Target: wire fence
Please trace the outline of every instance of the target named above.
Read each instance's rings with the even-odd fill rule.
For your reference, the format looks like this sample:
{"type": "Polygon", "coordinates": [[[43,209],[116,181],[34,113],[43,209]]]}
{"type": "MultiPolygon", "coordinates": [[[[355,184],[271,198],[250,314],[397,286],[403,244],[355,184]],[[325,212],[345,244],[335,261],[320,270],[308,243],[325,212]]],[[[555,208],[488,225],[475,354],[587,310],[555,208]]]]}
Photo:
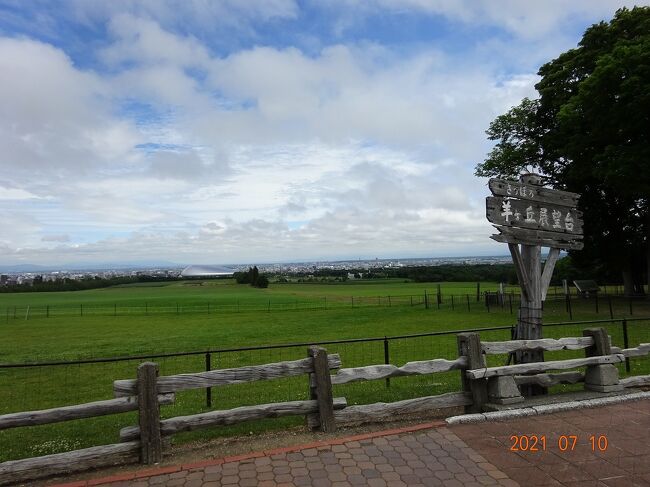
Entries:
{"type": "MultiPolygon", "coordinates": [[[[363,296],[329,296],[300,299],[282,297],[259,300],[215,300],[167,302],[140,302],[88,303],[52,305],[43,304],[31,305],[4,306],[4,320],[7,324],[12,320],[27,320],[68,317],[104,316],[109,317],[202,314],[208,315],[224,313],[275,312],[339,309],[355,309],[404,307],[471,312],[476,311],[494,312],[499,310],[515,314],[520,304],[520,295],[518,289],[501,293],[497,292],[468,293],[462,294],[427,292],[420,294],[363,296]]],[[[608,316],[612,319],[625,316],[644,315],[650,313],[650,301],[644,296],[627,296],[615,294],[593,294],[589,296],[549,293],[546,298],[546,305],[564,312],[569,319],[573,321],[573,314],[582,311],[608,316]],[[557,303],[564,303],[558,307],[557,303]]]]}
{"type": "MultiPolygon", "coordinates": [[[[308,345],[321,345],[331,353],[339,353],[344,368],[386,363],[402,365],[406,362],[436,358],[454,359],[458,356],[456,337],[459,332],[478,331],[483,341],[500,341],[512,339],[513,326],[506,325],[405,335],[260,346],[68,361],[10,364],[0,364],[0,414],[43,409],[112,398],[112,381],[118,379],[134,378],[138,364],[148,359],[159,363],[161,375],[198,372],[305,358],[308,345]]],[[[43,426],[0,431],[0,461],[67,451],[98,444],[98,439],[108,444],[119,441],[119,429],[137,423],[136,412],[123,414],[43,426]]],[[[162,408],[161,415],[165,418],[217,409],[227,409],[246,405],[304,399],[308,399],[308,385],[305,378],[296,377],[271,381],[262,381],[201,390],[184,391],[177,394],[175,404],[162,408]]],[[[377,402],[388,402],[461,390],[459,371],[446,373],[393,378],[385,381],[360,382],[334,386],[334,397],[346,397],[349,405],[377,402]]],[[[551,323],[544,325],[544,337],[556,338],[581,335],[584,328],[593,326],[606,327],[615,346],[628,347],[650,342],[650,318],[630,318],[551,323]]],[[[301,424],[298,418],[269,420],[177,435],[175,442],[254,433],[270,429],[281,429],[301,424]]],[[[650,374],[649,357],[636,357],[619,366],[621,376],[650,374]]],[[[580,356],[581,350],[546,353],[547,360],[580,356]]],[[[507,356],[489,356],[490,365],[504,365],[507,356]]],[[[551,391],[562,390],[566,386],[558,386],[551,391]]]]}

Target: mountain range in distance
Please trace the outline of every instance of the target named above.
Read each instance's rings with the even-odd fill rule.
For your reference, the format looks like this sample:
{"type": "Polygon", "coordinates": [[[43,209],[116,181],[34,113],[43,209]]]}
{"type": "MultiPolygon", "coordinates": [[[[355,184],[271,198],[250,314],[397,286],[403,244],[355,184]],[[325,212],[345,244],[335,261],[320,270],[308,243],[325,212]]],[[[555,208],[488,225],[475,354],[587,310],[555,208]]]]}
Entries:
{"type": "Polygon", "coordinates": [[[58,266],[29,264],[5,265],[0,265],[0,272],[7,273],[30,273],[60,271],[102,270],[144,269],[159,268],[182,268],[186,265],[165,261],[138,261],[136,262],[122,262],[116,263],[112,262],[98,263],[86,263],[64,264],[58,266]]]}

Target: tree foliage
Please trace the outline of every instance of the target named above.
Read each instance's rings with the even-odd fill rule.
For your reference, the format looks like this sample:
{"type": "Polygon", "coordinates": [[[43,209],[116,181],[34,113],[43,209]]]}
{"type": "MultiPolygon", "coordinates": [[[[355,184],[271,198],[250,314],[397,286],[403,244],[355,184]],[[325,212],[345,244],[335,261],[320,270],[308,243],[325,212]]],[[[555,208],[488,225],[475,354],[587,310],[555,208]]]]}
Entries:
{"type": "Polygon", "coordinates": [[[254,287],[263,288],[267,288],[269,283],[268,278],[265,276],[259,273],[257,266],[249,267],[249,270],[246,272],[235,272],[233,276],[238,284],[249,284],[254,287]]]}
{"type": "Polygon", "coordinates": [[[555,188],[581,193],[579,208],[584,212],[585,250],[571,252],[574,264],[579,268],[601,265],[623,271],[627,291],[642,292],[643,263],[650,266],[650,80],[650,7],[636,7],[630,10],[620,9],[609,23],[601,22],[587,29],[577,47],[566,52],[539,68],[541,79],[535,87],[540,95],[536,100],[524,99],[520,104],[494,120],[487,131],[488,137],[497,143],[486,159],[475,171],[478,176],[516,177],[522,171],[533,170],[542,174],[545,183],[555,188]]]}
{"type": "Polygon", "coordinates": [[[88,290],[141,282],[158,282],[179,280],[181,278],[149,276],[144,275],[136,276],[124,276],[108,278],[94,277],[89,277],[81,279],[75,279],[67,278],[50,281],[44,281],[41,275],[35,277],[33,283],[29,284],[16,284],[4,286],[0,286],[0,293],[27,292],[58,292],[88,290]]]}

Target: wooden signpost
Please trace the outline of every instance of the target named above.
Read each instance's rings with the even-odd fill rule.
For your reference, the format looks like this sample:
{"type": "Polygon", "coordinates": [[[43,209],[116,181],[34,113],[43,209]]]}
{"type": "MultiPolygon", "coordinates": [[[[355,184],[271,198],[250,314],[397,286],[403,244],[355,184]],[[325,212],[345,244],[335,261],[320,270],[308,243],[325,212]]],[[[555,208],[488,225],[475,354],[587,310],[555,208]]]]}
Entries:
{"type": "MultiPolygon", "coordinates": [[[[489,180],[489,188],[494,196],[486,198],[486,217],[497,229],[499,233],[490,237],[496,241],[507,243],[514,262],[521,289],[521,301],[515,339],[542,339],[542,302],[545,300],[551,277],[561,249],[583,249],[583,230],[582,213],[576,209],[579,194],[545,188],[541,186],[541,177],[535,174],[522,174],[519,181],[509,181],[494,179],[489,180]],[[541,268],[541,246],[550,247],[544,269],[541,268]]],[[[542,350],[518,351],[515,356],[516,363],[540,362],[544,360],[542,350]]],[[[546,389],[535,385],[522,386],[522,394],[526,396],[543,394],[546,389]]]]}

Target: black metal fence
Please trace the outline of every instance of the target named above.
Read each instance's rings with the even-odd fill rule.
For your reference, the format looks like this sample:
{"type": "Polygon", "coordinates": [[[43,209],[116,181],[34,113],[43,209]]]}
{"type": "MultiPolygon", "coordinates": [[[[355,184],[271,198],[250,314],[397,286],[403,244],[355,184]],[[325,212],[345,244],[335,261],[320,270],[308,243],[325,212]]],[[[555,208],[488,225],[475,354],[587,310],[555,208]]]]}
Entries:
{"type": "MultiPolygon", "coordinates": [[[[192,301],[166,302],[141,302],[89,303],[50,305],[21,305],[0,307],[0,319],[8,323],[12,320],[26,320],[66,317],[81,317],[96,316],[117,317],[132,316],[206,314],[261,312],[276,312],[339,309],[354,309],[404,307],[411,307],[434,310],[503,312],[516,314],[520,301],[519,290],[510,290],[503,293],[492,291],[475,293],[446,293],[425,291],[420,294],[363,296],[327,296],[304,299],[290,299],[282,296],[265,299],[192,301]]],[[[612,319],[625,316],[644,315],[650,313],[650,301],[644,296],[626,296],[618,294],[593,294],[588,297],[574,294],[554,294],[550,288],[545,304],[561,311],[570,320],[581,311],[608,316],[612,319]]]]}
{"type": "MultiPolygon", "coordinates": [[[[411,361],[439,358],[455,359],[457,355],[456,333],[471,331],[479,332],[483,341],[509,340],[514,326],[506,325],[413,334],[312,342],[288,343],[263,346],[201,350],[173,353],[110,357],[71,361],[0,364],[0,414],[49,408],[111,398],[113,379],[133,378],[138,364],[146,360],[157,361],[161,375],[195,372],[298,359],[306,357],[306,346],[318,344],[341,356],[343,368],[383,363],[402,364],[411,361]]],[[[0,461],[76,449],[97,444],[97,437],[105,438],[106,443],[116,442],[119,429],[136,423],[137,419],[131,412],[120,415],[21,429],[19,439],[13,430],[0,431],[0,461]]],[[[172,417],[212,409],[227,409],[239,406],[307,398],[308,385],[299,378],[291,378],[177,393],[176,404],[162,408],[162,417],[172,417]]],[[[455,391],[460,389],[460,374],[456,371],[440,374],[394,378],[389,381],[361,382],[335,386],[334,396],[345,396],[350,404],[385,402],[455,391]]],[[[606,327],[615,346],[628,347],[650,341],[650,318],[627,318],[551,323],[544,325],[544,336],[551,338],[582,335],[583,328],[595,326],[606,327]]],[[[204,438],[206,434],[227,436],[295,425],[295,420],[289,419],[267,423],[261,422],[221,428],[217,431],[189,433],[180,436],[178,440],[204,438]]],[[[650,359],[640,356],[620,365],[621,376],[650,374],[650,359]]],[[[568,358],[572,353],[579,357],[580,351],[570,352],[550,352],[546,358],[568,358]]],[[[490,356],[491,365],[503,364],[504,357],[490,356]]]]}

